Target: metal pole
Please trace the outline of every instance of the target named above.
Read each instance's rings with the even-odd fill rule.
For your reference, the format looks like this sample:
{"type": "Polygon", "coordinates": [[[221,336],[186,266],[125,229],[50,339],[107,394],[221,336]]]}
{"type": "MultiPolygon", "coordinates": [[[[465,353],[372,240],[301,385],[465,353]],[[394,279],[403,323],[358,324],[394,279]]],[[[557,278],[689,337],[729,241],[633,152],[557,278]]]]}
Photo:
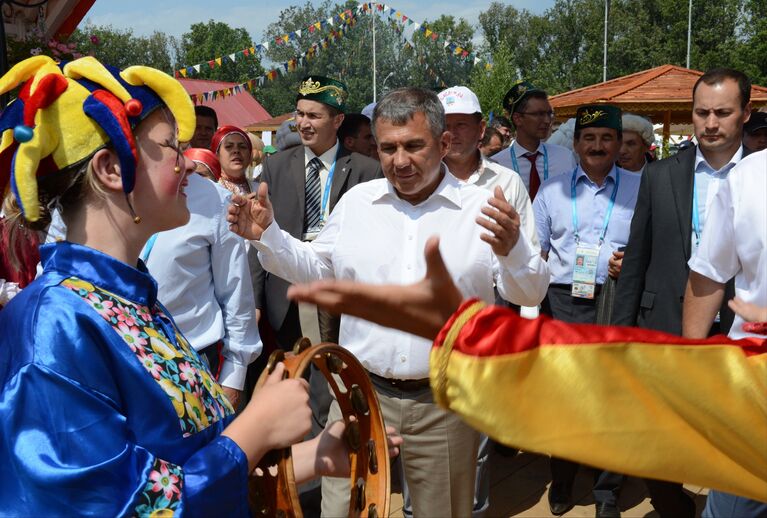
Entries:
{"type": "Polygon", "coordinates": [[[607,50],[608,24],[608,20],[609,0],[605,0],[605,6],[604,29],[604,35],[603,58],[603,82],[607,82],[607,50]]]}
{"type": "Polygon", "coordinates": [[[375,7],[372,11],[372,33],[373,55],[373,102],[377,102],[377,81],[376,58],[376,27],[375,20],[376,18],[375,7]]]}
{"type": "Polygon", "coordinates": [[[688,21],[687,44],[686,68],[690,70],[690,64],[691,42],[691,34],[692,12],[692,0],[689,0],[688,15],[688,21]]]}

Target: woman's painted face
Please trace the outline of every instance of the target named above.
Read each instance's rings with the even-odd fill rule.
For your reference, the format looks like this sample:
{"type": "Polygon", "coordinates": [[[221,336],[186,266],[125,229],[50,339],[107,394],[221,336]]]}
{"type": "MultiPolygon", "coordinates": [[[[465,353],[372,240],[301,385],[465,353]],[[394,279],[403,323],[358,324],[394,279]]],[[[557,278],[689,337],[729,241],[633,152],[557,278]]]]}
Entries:
{"type": "Polygon", "coordinates": [[[188,183],[187,176],[195,170],[195,164],[183,155],[177,139],[176,127],[171,115],[166,110],[157,109],[140,124],[136,131],[136,138],[139,158],[136,174],[136,181],[132,197],[135,212],[142,217],[142,223],[152,227],[154,232],[175,228],[188,223],[189,216],[184,189],[188,183]]]}
{"type": "Polygon", "coordinates": [[[246,168],[249,164],[251,160],[251,153],[249,143],[244,136],[237,133],[231,133],[224,138],[218,149],[218,156],[223,173],[230,177],[237,178],[243,177],[246,168]]]}

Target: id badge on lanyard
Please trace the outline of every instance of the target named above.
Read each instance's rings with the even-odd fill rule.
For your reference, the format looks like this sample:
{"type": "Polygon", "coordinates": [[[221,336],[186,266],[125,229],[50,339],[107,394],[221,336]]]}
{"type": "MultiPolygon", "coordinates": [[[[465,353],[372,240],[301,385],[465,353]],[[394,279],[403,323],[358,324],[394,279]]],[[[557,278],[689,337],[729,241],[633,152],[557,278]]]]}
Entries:
{"type": "Polygon", "coordinates": [[[616,171],[615,182],[608,205],[599,238],[599,244],[593,244],[581,243],[579,233],[578,215],[576,201],[576,190],[577,168],[572,172],[571,185],[571,200],[573,229],[576,247],[573,270],[573,278],[571,292],[571,296],[579,298],[590,299],[595,299],[597,271],[600,249],[605,240],[610,218],[614,207],[620,180],[620,170],[616,171]]]}
{"type": "Polygon", "coordinates": [[[571,295],[578,298],[595,299],[596,282],[598,261],[600,252],[600,246],[587,244],[578,244],[576,248],[573,272],[573,277],[571,295]]]}

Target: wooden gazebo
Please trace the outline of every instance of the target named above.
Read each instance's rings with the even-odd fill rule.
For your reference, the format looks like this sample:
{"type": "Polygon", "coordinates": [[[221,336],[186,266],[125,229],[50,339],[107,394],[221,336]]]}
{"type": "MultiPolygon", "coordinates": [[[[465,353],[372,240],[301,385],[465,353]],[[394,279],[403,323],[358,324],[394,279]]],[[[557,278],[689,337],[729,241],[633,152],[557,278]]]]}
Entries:
{"type": "MultiPolygon", "coordinates": [[[[575,116],[578,107],[587,104],[602,103],[616,105],[624,111],[638,114],[649,118],[655,123],[663,123],[663,138],[664,144],[669,140],[671,124],[687,124],[691,122],[693,85],[704,72],[671,65],[664,65],[550,97],[550,102],[558,118],[563,119],[575,116]]],[[[767,105],[767,88],[759,86],[752,86],[751,97],[752,106],[756,108],[767,105]]]]}

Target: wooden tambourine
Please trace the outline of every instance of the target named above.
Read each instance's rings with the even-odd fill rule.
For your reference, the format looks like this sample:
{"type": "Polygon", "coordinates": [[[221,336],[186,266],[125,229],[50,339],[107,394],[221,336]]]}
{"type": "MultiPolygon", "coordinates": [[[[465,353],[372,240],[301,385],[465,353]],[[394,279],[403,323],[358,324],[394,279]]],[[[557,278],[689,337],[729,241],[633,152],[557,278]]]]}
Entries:
{"type": "MultiPolygon", "coordinates": [[[[279,361],[285,364],[285,378],[301,378],[311,363],[321,371],[328,382],[340,407],[346,427],[345,437],[350,453],[350,497],[349,517],[385,517],[389,515],[390,471],[386,431],[378,400],[366,370],[352,354],[338,345],[327,343],[311,346],[309,339],[303,338],[297,342],[292,354],[277,350],[270,356],[268,363],[257,384],[256,389],[262,386],[279,361]]],[[[250,479],[249,504],[254,516],[266,516],[284,518],[302,518],[302,514],[296,486],[290,448],[270,452],[263,457],[250,479]]]]}

